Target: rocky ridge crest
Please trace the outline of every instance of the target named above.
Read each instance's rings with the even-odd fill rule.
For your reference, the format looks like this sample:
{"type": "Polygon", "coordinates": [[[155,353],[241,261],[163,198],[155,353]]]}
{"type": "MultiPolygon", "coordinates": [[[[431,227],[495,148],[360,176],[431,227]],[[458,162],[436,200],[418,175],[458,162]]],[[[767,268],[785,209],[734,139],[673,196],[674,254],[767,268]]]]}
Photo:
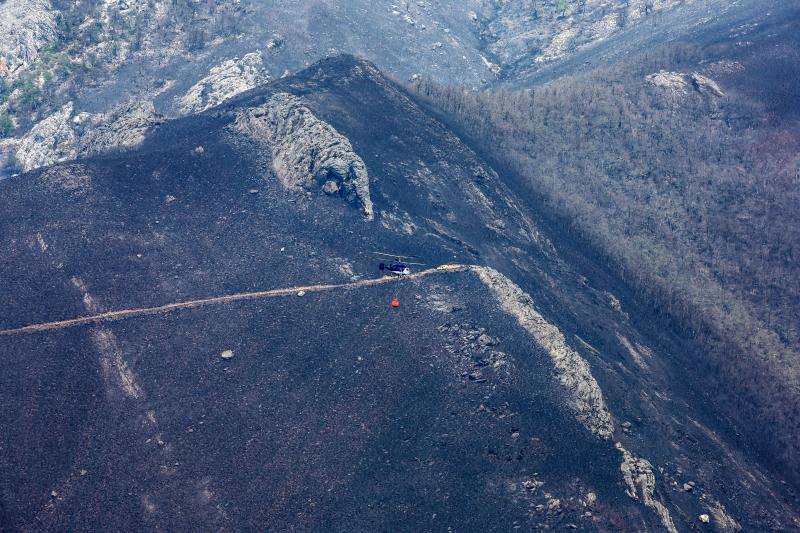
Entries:
{"type": "Polygon", "coordinates": [[[332,126],[316,117],[300,98],[287,93],[278,93],[271,96],[264,105],[241,112],[233,128],[249,135],[268,146],[271,151],[273,170],[283,185],[290,190],[321,188],[328,195],[340,194],[349,200],[358,202],[369,221],[373,218],[373,206],[370,196],[368,171],[365,164],[354,150],[349,140],[332,126]]]}
{"type": "Polygon", "coordinates": [[[241,59],[235,58],[225,61],[209,70],[209,74],[191,87],[187,93],[178,99],[178,108],[181,113],[186,114],[201,112],[215,106],[236,95],[269,81],[270,77],[265,69],[261,51],[245,54],[241,59]]]}

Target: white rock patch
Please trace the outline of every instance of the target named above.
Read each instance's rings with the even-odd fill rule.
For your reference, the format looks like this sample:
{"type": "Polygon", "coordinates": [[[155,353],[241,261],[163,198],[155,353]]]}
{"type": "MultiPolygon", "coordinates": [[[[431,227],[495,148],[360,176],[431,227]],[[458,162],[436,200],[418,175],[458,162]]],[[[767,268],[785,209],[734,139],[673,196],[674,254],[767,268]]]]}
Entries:
{"type": "Polygon", "coordinates": [[[656,87],[667,90],[676,94],[687,94],[689,89],[689,84],[684,75],[684,74],[677,72],[662,71],[646,76],[646,81],[656,87]]]}
{"type": "Polygon", "coordinates": [[[659,501],[654,498],[654,493],[656,480],[651,463],[645,459],[637,457],[627,450],[618,442],[615,447],[623,454],[623,460],[620,467],[627,488],[626,492],[631,498],[642,501],[644,505],[653,509],[660,516],[663,526],[671,533],[677,533],[677,530],[670,516],[668,509],[659,501]]]}
{"type": "Polygon", "coordinates": [[[552,61],[565,55],[569,48],[570,44],[578,34],[578,30],[574,28],[569,28],[556,35],[540,55],[535,58],[535,62],[539,63],[552,61]]]}
{"type": "Polygon", "coordinates": [[[551,357],[561,384],[567,391],[570,406],[575,413],[577,419],[589,430],[603,439],[609,439],[613,432],[613,423],[611,415],[606,406],[602,392],[587,362],[567,344],[564,336],[558,328],[548,322],[536,309],[532,298],[506,277],[494,269],[487,267],[472,267],[482,281],[492,292],[505,312],[517,319],[519,323],[551,357]]]}

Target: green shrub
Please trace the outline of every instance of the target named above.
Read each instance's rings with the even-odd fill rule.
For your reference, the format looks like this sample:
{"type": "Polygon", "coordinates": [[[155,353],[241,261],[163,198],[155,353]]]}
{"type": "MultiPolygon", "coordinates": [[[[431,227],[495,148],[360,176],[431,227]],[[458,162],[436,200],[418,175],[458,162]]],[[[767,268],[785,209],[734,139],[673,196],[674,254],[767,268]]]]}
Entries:
{"type": "Polygon", "coordinates": [[[6,138],[12,136],[14,129],[14,124],[13,120],[7,111],[2,111],[4,112],[0,112],[0,138],[6,138]]]}

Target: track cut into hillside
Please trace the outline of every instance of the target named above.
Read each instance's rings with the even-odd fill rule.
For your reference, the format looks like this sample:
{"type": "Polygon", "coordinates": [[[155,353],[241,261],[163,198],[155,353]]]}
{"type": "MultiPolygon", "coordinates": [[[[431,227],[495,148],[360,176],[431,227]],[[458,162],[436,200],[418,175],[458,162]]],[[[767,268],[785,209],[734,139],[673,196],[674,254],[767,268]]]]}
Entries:
{"type": "MultiPolygon", "coordinates": [[[[0,336],[10,336],[55,330],[93,323],[110,322],[138,316],[158,314],[183,309],[188,309],[211,305],[216,305],[241,301],[295,295],[302,291],[306,293],[327,291],[340,289],[347,290],[363,287],[379,285],[399,280],[400,278],[387,276],[380,278],[363,280],[342,284],[322,284],[274,289],[265,291],[247,292],[215,297],[179,302],[153,307],[124,309],[71,319],[29,325],[24,327],[5,330],[0,330],[0,336]]],[[[451,272],[462,272],[468,270],[468,266],[457,264],[447,264],[405,276],[404,279],[414,279],[438,273],[451,272]]]]}

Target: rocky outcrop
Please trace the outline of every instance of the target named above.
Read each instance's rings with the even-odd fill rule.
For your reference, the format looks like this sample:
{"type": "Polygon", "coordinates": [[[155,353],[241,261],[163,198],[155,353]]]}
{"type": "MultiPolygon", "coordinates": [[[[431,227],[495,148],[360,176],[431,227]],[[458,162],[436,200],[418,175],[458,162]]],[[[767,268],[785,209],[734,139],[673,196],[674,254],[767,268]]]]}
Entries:
{"type": "Polygon", "coordinates": [[[368,172],[363,161],[355,152],[349,140],[329,124],[316,117],[300,98],[286,93],[276,93],[264,105],[241,112],[237,118],[235,129],[249,135],[266,144],[271,150],[273,171],[287,189],[320,189],[331,195],[341,195],[349,200],[358,202],[369,220],[373,219],[373,206],[370,196],[368,172]]]}
{"type": "Polygon", "coordinates": [[[236,58],[225,61],[219,65],[212,68],[207,76],[191,87],[187,93],[179,99],[178,104],[179,111],[184,114],[197,113],[217,105],[234,96],[266,82],[270,79],[264,67],[261,51],[247,54],[240,59],[236,58]]]}
{"type": "Polygon", "coordinates": [[[29,65],[36,60],[42,47],[56,37],[55,16],[49,1],[43,0],[8,0],[0,3],[0,78],[13,78],[15,74],[29,65]]]}
{"type": "Polygon", "coordinates": [[[715,81],[709,78],[695,72],[689,76],[693,87],[699,92],[705,94],[717,97],[724,97],[725,93],[721,89],[715,81]]]}
{"type": "Polygon", "coordinates": [[[82,113],[73,116],[73,107],[72,102],[66,105],[58,112],[36,124],[16,145],[15,162],[18,169],[24,172],[59,162],[97,154],[120,148],[129,148],[139,145],[151,129],[163,121],[163,117],[156,112],[152,102],[146,101],[125,103],[107,115],[82,113]]]}
{"type": "Polygon", "coordinates": [[[481,35],[488,49],[503,67],[520,65],[526,63],[538,66],[569,57],[577,51],[596,45],[626,29],[642,23],[655,13],[668,11],[692,2],[693,0],[607,0],[602,2],[570,1],[521,2],[507,1],[485,2],[474,20],[481,27],[481,35]]]}
{"type": "Polygon", "coordinates": [[[133,101],[119,107],[106,116],[98,116],[92,120],[80,142],[79,152],[81,156],[106,152],[113,149],[134,147],[141,144],[148,132],[155,126],[163,122],[163,117],[155,111],[152,101],[133,101]]]}
{"type": "Polygon", "coordinates": [[[652,85],[670,92],[677,95],[687,95],[692,89],[703,95],[719,98],[725,96],[725,94],[714,80],[695,72],[688,74],[677,72],[671,72],[662,70],[646,76],[646,81],[652,85]]]}
{"type": "Polygon", "coordinates": [[[684,74],[677,72],[672,72],[661,70],[661,71],[646,76],[646,81],[654,86],[668,91],[675,94],[687,94],[690,86],[684,74]]]}
{"type": "Polygon", "coordinates": [[[659,516],[664,527],[671,533],[677,533],[677,530],[670,516],[668,509],[659,501],[654,498],[655,485],[656,481],[651,463],[645,459],[637,457],[626,449],[619,441],[615,447],[624,455],[620,468],[627,488],[626,492],[631,498],[641,501],[646,506],[654,510],[659,516]]]}
{"type": "Polygon", "coordinates": [[[77,139],[70,120],[73,110],[73,106],[70,102],[60,110],[37,124],[21,139],[16,154],[16,162],[19,169],[26,172],[44,166],[50,165],[57,162],[76,158],[77,152],[77,139]]]}
{"type": "Polygon", "coordinates": [[[555,367],[558,379],[567,392],[569,404],[577,419],[589,430],[603,439],[609,439],[613,432],[613,423],[611,415],[606,406],[602,391],[592,374],[588,363],[566,343],[565,337],[555,325],[549,323],[537,310],[531,297],[504,275],[489,267],[472,267],[480,279],[491,291],[498,301],[501,309],[515,318],[518,322],[549,355],[555,367]]]}

